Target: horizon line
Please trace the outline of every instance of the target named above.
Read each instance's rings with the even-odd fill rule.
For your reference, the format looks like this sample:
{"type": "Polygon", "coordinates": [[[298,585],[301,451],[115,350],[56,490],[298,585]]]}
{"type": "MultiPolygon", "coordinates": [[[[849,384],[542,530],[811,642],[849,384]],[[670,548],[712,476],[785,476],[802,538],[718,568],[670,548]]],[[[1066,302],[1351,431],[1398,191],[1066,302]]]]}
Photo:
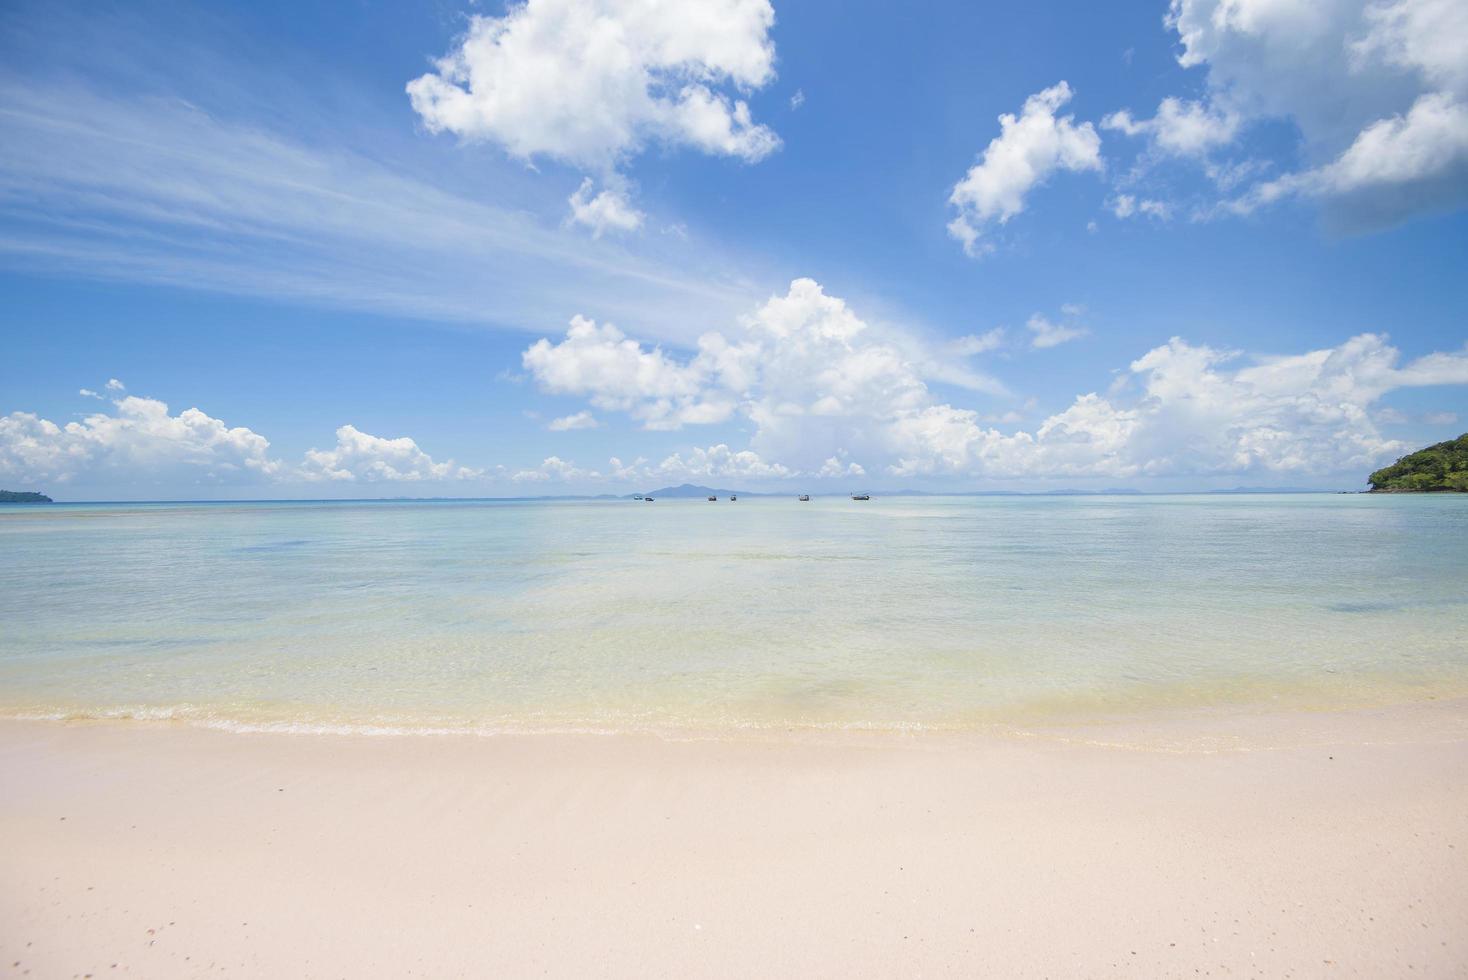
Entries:
{"type": "MultiPolygon", "coordinates": [[[[725,495],[769,498],[805,495],[812,497],[843,498],[856,493],[869,493],[873,496],[901,497],[1060,496],[1147,496],[1250,495],[1369,494],[1370,490],[1290,487],[1258,488],[1232,488],[1157,491],[1120,488],[1103,490],[1066,489],[1052,490],[988,490],[943,492],[918,490],[830,492],[782,491],[723,491],[725,495]]],[[[426,496],[332,497],[299,498],[291,497],[91,499],[50,499],[48,503],[56,505],[293,503],[297,504],[449,502],[510,502],[628,500],[660,491],[622,493],[570,494],[526,496],[426,496]]],[[[44,502],[2,501],[0,506],[28,507],[44,502]]]]}

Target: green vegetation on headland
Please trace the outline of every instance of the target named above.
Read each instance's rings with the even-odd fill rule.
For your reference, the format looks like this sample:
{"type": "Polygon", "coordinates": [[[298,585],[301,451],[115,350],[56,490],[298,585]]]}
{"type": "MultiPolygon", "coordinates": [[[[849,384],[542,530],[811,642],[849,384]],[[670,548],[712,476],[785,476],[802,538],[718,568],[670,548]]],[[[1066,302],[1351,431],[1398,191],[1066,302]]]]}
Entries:
{"type": "Polygon", "coordinates": [[[1458,438],[1433,445],[1401,458],[1396,463],[1370,474],[1369,481],[1373,492],[1412,492],[1447,491],[1468,492],[1468,432],[1458,438]]]}
{"type": "Polygon", "coordinates": [[[0,490],[0,503],[53,503],[52,499],[43,494],[35,492],[24,492],[4,490],[0,490]]]}

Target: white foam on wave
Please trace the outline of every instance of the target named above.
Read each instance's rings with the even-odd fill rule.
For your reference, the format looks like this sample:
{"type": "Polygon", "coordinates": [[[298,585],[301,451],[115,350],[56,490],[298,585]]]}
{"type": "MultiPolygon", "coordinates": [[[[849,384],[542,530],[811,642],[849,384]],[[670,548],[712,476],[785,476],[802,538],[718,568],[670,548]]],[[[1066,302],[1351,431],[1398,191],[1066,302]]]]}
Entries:
{"type": "Polygon", "coordinates": [[[733,718],[708,719],[692,717],[545,720],[501,719],[494,721],[424,721],[402,718],[360,720],[315,718],[264,718],[224,713],[190,703],[175,705],[125,705],[105,707],[0,709],[0,717],[16,720],[70,723],[98,722],[172,724],[236,734],[276,734],[300,736],[443,737],[464,736],[485,737],[542,735],[651,736],[674,740],[702,740],[742,734],[806,733],[811,734],[845,732],[907,734],[965,730],[970,726],[930,725],[913,722],[843,722],[733,718]]]}

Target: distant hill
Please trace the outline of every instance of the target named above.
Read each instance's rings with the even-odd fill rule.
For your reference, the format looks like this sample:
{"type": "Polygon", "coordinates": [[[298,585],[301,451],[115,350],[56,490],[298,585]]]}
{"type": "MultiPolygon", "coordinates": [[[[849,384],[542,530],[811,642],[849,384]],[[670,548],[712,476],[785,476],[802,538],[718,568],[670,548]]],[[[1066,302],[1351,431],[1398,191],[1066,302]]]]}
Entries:
{"type": "Polygon", "coordinates": [[[645,496],[673,498],[705,498],[709,496],[727,497],[733,495],[752,495],[742,491],[712,488],[684,483],[675,487],[667,487],[647,492],[645,496]]]}
{"type": "Polygon", "coordinates": [[[1468,492],[1468,432],[1457,438],[1430,446],[1399,459],[1396,463],[1372,473],[1368,480],[1374,492],[1412,492],[1447,491],[1468,492]]]}
{"type": "Polygon", "coordinates": [[[52,498],[38,492],[23,492],[4,490],[0,490],[0,503],[53,503],[52,498]]]}

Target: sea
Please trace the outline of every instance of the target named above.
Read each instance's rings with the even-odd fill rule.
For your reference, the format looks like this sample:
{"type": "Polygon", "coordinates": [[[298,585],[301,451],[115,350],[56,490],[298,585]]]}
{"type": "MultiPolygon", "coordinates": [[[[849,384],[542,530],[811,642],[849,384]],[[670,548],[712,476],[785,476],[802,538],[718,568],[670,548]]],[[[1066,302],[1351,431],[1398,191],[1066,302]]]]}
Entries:
{"type": "Polygon", "coordinates": [[[767,497],[679,500],[269,502],[0,505],[0,717],[167,721],[244,731],[442,733],[790,730],[953,730],[1125,717],[1160,711],[1344,708],[1422,701],[1468,695],[1468,495],[1186,495],[903,497],[767,497]]]}

